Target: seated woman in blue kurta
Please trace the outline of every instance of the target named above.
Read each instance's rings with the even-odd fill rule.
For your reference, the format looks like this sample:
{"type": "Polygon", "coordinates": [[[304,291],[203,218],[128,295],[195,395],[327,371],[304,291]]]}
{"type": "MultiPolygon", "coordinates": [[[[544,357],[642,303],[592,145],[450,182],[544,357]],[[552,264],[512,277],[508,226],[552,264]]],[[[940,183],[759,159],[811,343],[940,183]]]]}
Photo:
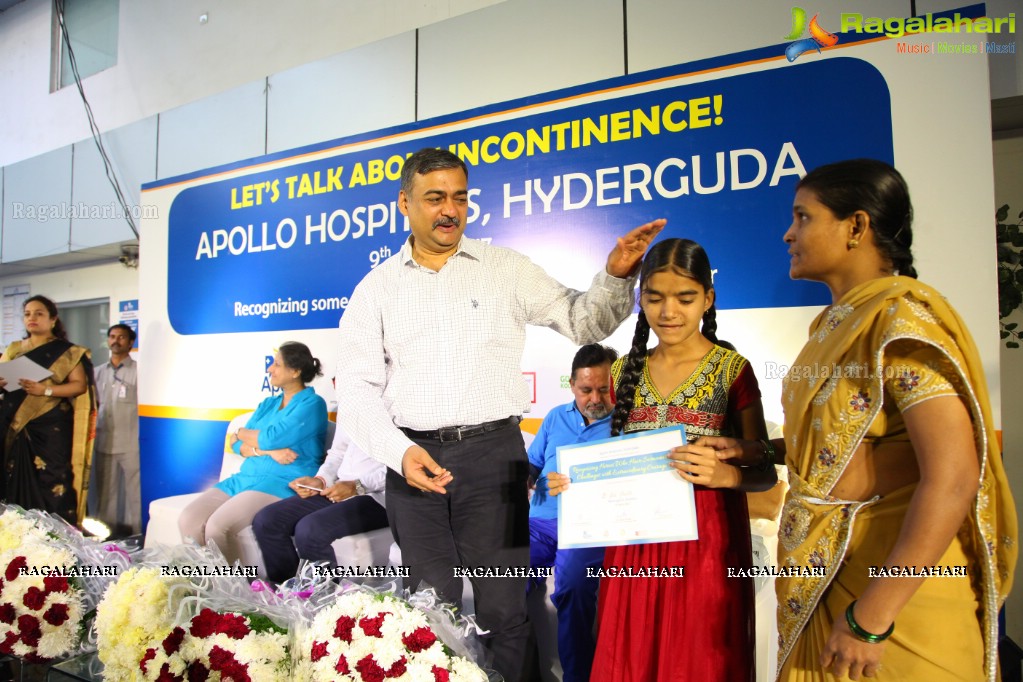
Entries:
{"type": "Polygon", "coordinates": [[[303,343],[289,342],[282,345],[268,371],[270,383],[281,392],[264,400],[244,427],[230,435],[233,451],[246,458],[239,472],[215,485],[185,508],[178,521],[182,537],[190,537],[200,544],[213,540],[230,563],[241,557],[236,534],[251,524],[256,513],[265,506],[295,494],[287,484],[299,476],[313,476],[323,460],[327,425],[326,402],[305,384],[321,374],[321,363],[303,343]]]}

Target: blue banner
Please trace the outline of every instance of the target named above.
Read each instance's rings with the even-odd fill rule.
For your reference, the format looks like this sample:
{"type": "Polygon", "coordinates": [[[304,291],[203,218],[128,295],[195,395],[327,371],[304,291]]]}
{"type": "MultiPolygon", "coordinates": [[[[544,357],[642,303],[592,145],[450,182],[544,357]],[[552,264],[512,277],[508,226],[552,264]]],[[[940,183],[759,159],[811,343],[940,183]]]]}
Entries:
{"type": "MultiPolygon", "coordinates": [[[[502,105],[501,113],[466,112],[460,125],[445,121],[436,134],[410,141],[395,133],[360,148],[281,167],[279,154],[272,169],[186,188],[174,199],[169,217],[168,312],[173,329],[184,335],[335,327],[355,286],[367,272],[399,249],[409,233],[397,206],[400,169],[405,157],[424,146],[449,147],[469,164],[470,207],[467,233],[536,257],[565,252],[592,274],[602,268],[615,239],[633,226],[661,216],[670,221],[662,237],[688,237],[704,245],[716,270],[717,305],[724,309],[826,304],[827,288],[787,279],[788,256],[781,238],[791,220],[792,189],[800,176],[817,165],[844,158],[871,157],[893,162],[890,98],[886,81],[871,64],[852,58],[835,58],[683,85],[669,76],[638,84],[635,77],[600,82],[555,107],[502,105]]],[[[398,131],[428,130],[433,124],[426,120],[398,131]]]]}

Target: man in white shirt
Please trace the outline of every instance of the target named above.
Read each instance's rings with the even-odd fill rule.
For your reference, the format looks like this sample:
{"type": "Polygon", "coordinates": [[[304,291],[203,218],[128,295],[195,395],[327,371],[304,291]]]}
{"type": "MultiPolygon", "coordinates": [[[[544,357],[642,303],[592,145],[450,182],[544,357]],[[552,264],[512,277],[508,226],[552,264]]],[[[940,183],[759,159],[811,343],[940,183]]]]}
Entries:
{"type": "Polygon", "coordinates": [[[338,566],[332,544],[338,538],[386,527],[388,522],[384,506],[384,490],[386,467],[370,457],[353,443],[342,428],[337,428],[326,458],[314,477],[302,476],[288,484],[297,494],[264,507],[254,517],[252,527],[264,559],[264,567],[270,580],[280,583],[294,576],[300,559],[327,562],[333,567],[338,566]]]}
{"type": "MultiPolygon", "coordinates": [[[[454,574],[457,567],[529,569],[527,477],[528,463],[518,422],[529,401],[520,369],[527,324],[551,327],[581,345],[607,338],[632,311],[635,273],[647,247],[666,222],[661,220],[643,225],[620,239],[587,293],[567,289],[520,253],[463,237],[468,209],[467,167],[447,150],[424,149],[406,159],[398,201],[412,234],[398,253],[370,272],[356,288],[341,319],[337,377],[340,425],[374,458],[387,464],[388,517],[414,590],[423,580],[453,604],[461,604],[462,579],[454,574]]],[[[493,667],[510,682],[527,678],[529,639],[524,577],[471,577],[478,624],[490,633],[485,641],[494,657],[493,667]]]]}
{"type": "Polygon", "coordinates": [[[141,504],[138,424],[137,364],[130,354],[137,333],[126,324],[115,324],[108,329],[107,344],[110,351],[110,360],[96,367],[94,374],[99,405],[96,425],[93,489],[95,493],[90,496],[95,515],[111,529],[112,536],[121,537],[141,533],[141,504]]]}

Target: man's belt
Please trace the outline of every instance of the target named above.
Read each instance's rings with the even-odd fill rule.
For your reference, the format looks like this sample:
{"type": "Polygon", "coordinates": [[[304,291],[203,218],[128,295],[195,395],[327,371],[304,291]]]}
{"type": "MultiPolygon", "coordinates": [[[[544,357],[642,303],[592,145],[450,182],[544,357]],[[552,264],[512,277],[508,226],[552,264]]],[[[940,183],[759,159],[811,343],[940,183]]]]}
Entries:
{"type": "Polygon", "coordinates": [[[436,440],[442,442],[456,442],[477,436],[519,423],[521,418],[517,416],[511,416],[506,418],[474,425],[445,427],[435,430],[422,431],[401,427],[401,431],[411,438],[418,439],[436,440]]]}

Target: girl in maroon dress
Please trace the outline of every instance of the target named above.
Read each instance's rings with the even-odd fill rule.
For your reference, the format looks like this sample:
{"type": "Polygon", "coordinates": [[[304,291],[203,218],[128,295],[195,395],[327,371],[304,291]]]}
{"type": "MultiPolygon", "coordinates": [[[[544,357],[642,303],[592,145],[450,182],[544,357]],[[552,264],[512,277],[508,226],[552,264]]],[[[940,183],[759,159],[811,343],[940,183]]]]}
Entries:
{"type": "Polygon", "coordinates": [[[683,424],[690,444],[668,453],[679,475],[694,484],[699,540],[608,547],[604,568],[684,566],[684,577],[601,578],[597,645],[591,680],[612,682],[725,681],[746,682],[754,679],[754,595],[752,579],[728,577],[728,569],[748,568],[752,563],[749,521],[744,491],[767,490],[777,481],[773,466],[739,467],[718,459],[713,449],[693,444],[701,435],[728,435],[755,440],[767,439],[758,384],[747,360],[716,338],[715,297],[708,258],[701,246],[689,240],[669,239],[655,245],[644,260],[640,280],[640,311],[631,351],[612,366],[618,401],[612,419],[612,435],[683,424]],[[646,348],[651,329],[659,341],[651,351],[646,348]]]}

